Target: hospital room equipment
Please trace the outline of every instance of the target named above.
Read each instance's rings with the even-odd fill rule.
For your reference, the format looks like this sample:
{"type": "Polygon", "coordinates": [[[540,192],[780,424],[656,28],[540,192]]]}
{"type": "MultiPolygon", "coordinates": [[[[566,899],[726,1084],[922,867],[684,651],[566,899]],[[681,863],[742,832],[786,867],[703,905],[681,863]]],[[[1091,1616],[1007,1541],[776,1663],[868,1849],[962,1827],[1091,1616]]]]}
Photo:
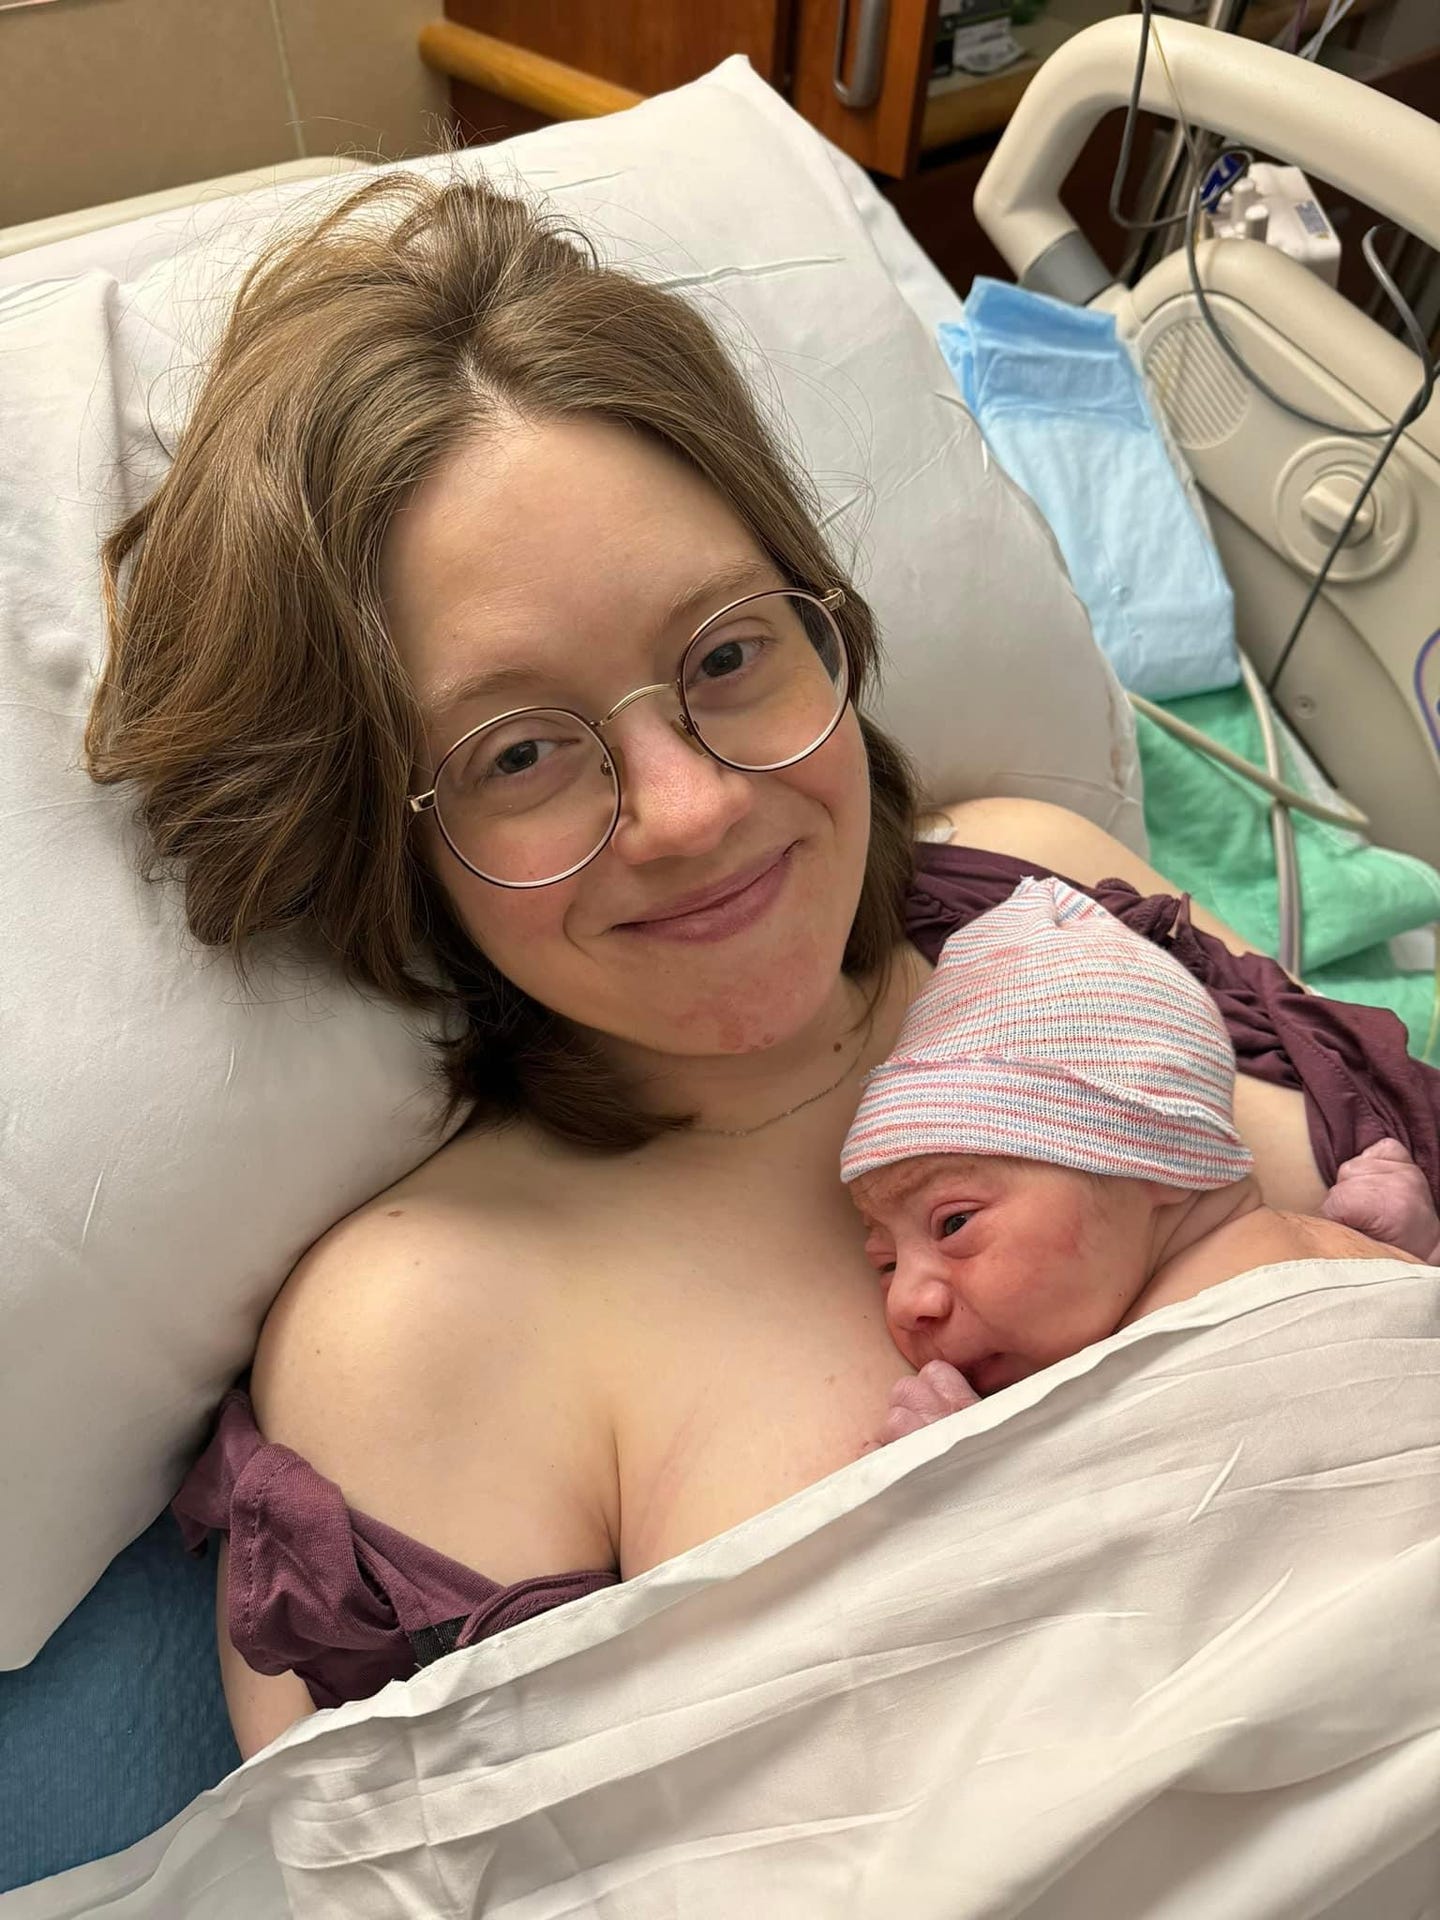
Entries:
{"type": "MultiPolygon", "coordinates": [[[[1279,250],[1236,240],[1202,240],[1194,250],[1202,291],[1198,299],[1184,251],[1167,255],[1132,288],[1118,287],[1059,202],[1059,187],[1090,131],[1107,110],[1128,105],[1136,72],[1136,22],[1114,20],[1076,37],[1040,71],[1003,136],[976,195],[976,213],[1022,285],[1110,310],[1138,354],[1200,488],[1236,602],[1238,636],[1283,714],[1331,779],[1367,816],[1377,839],[1436,863],[1440,856],[1440,759],[1434,742],[1440,668],[1428,643],[1440,624],[1440,427],[1431,408],[1408,421],[1367,499],[1359,496],[1378,449],[1424,389],[1418,356],[1279,250]],[[1199,308],[1204,299],[1239,355],[1287,404],[1260,391],[1219,347],[1199,308]],[[1325,587],[1289,645],[1312,580],[1333,551],[1325,587]],[[1303,410],[1337,429],[1322,433],[1287,408],[1303,410]]],[[[1275,153],[1362,199],[1388,218],[1440,247],[1440,203],[1417,184],[1440,176],[1440,126],[1311,63],[1299,74],[1290,55],[1167,19],[1154,25],[1166,59],[1146,63],[1137,100],[1141,109],[1218,133],[1237,145],[1275,153]]]]}
{"type": "Polygon", "coordinates": [[[1214,238],[1256,239],[1279,248],[1335,286],[1340,256],[1340,241],[1309,181],[1298,168],[1256,162],[1234,186],[1219,197],[1210,218],[1214,238]]]}
{"type": "MultiPolygon", "coordinates": [[[[1236,259],[1234,240],[1210,239],[1202,257],[1196,241],[1207,182],[1245,187],[1225,148],[1212,171],[1194,150],[1196,126],[1242,141],[1266,113],[1266,139],[1275,147],[1290,131],[1286,116],[1265,112],[1294,74],[1287,56],[1166,20],[1162,30],[1145,0],[1137,58],[1125,23],[1106,23],[1084,38],[1090,69],[1081,73],[1069,47],[1057,54],[1005,133],[977,194],[977,213],[1023,285],[1109,310],[1134,349],[1207,502],[1216,542],[1235,592],[1244,675],[1261,720],[1266,766],[1248,775],[1275,792],[1281,768],[1267,696],[1272,696],[1314,758],[1361,807],[1350,823],[1433,862],[1440,850],[1440,760],[1434,752],[1436,689],[1425,683],[1419,666],[1440,611],[1422,568],[1407,575],[1420,592],[1397,603],[1394,571],[1418,513],[1418,553],[1440,536],[1436,433],[1408,433],[1428,409],[1435,369],[1410,315],[1412,383],[1402,399],[1389,387],[1378,426],[1327,405],[1337,375],[1352,381],[1351,402],[1366,397],[1363,371],[1388,354],[1399,381],[1406,351],[1368,319],[1330,367],[1283,338],[1290,316],[1307,305],[1307,288],[1294,276],[1267,277],[1265,259],[1236,259]],[[1111,203],[1115,217],[1137,110],[1143,105],[1177,118],[1194,157],[1185,213],[1141,225],[1183,228],[1188,297],[1176,281],[1181,255],[1170,254],[1130,289],[1116,283],[1059,207],[1055,191],[1103,110],[1123,103],[1128,111],[1111,203]],[[1208,64],[1210,93],[1185,80],[1186,61],[1238,56],[1251,90],[1225,96],[1224,111],[1208,112],[1220,79],[1208,64]],[[1261,328],[1286,368],[1281,393],[1244,347],[1247,325],[1261,328]],[[1241,275],[1238,327],[1212,291],[1241,275]],[[1282,615],[1297,566],[1310,575],[1298,608],[1282,615]],[[1321,598],[1331,579],[1377,589],[1321,598]],[[1392,730],[1408,712],[1407,749],[1394,753],[1392,730]],[[1068,122],[1055,111],[1075,65],[1068,122]],[[1113,52],[1103,80],[1098,70],[1108,35],[1113,52]],[[1403,442],[1410,464],[1389,465],[1403,442]]],[[[1363,153],[1376,136],[1392,155],[1408,133],[1440,154],[1440,129],[1376,95],[1359,95],[1350,122],[1379,116],[1327,175],[1343,187],[1363,178],[1363,153]]],[[[1303,964],[1303,913],[1289,813],[1277,803],[1272,818],[1280,893],[1280,958],[1294,972],[1303,964]]],[[[1318,169],[1328,120],[1313,119],[1289,148],[1318,169]]],[[[1313,110],[1336,112],[1349,87],[1339,76],[1319,72],[1313,110]]],[[[1373,202],[1404,224],[1402,168],[1373,202]]],[[[1334,293],[1329,304],[1342,327],[1359,311],[1334,293]]],[[[1366,235],[1365,252],[1382,285],[1396,294],[1366,235]]],[[[1148,717],[1177,731],[1181,723],[1147,705],[1148,717]]],[[[1412,222],[1433,240],[1424,213],[1412,222]]]]}
{"type": "MultiPolygon", "coordinates": [[[[430,1669],[407,1687],[309,1723],[165,1832],[117,1861],[0,1901],[0,1913],[240,1913],[445,1911],[445,1873],[501,1891],[515,1913],[761,1910],[780,1870],[833,1913],[835,1846],[873,1912],[912,1875],[914,1913],[957,1865],[926,1854],[925,1826],[840,1764],[868,1698],[881,1725],[918,1713],[913,1805],[965,1768],[987,1914],[1096,1912],[1163,1854],[1155,1915],[1227,1913],[1259,1876],[1274,1914],[1384,1920],[1425,1887],[1436,1857],[1434,1699],[1421,1679],[1398,1682],[1389,1652],[1400,1635],[1432,1678],[1433,1573],[1413,1518],[1435,1494],[1419,1392],[1388,1409],[1381,1441],[1414,1477],[1369,1473],[1374,1420],[1337,1421],[1318,1466],[1283,1429],[1258,1437],[1216,1328],[1203,1311],[1104,1343],[976,1421],[977,1452],[941,1432],[856,1468],[672,1565],[430,1669]],[[921,1531],[947,1513],[963,1538],[988,1514],[992,1613],[958,1620],[945,1582],[916,1576],[921,1531]],[[1275,1491],[1311,1473],[1364,1502],[1366,1550],[1341,1592],[1302,1499],[1275,1491]],[[1156,1613],[1127,1684],[1137,1717],[1094,1741],[1098,1695],[1059,1674],[1108,1675],[1114,1614],[1156,1613]],[[977,1769],[958,1732],[982,1696],[1004,1734],[977,1769]],[[1315,1726],[1315,1666],[1333,1674],[1344,1735],[1315,1726]],[[1119,1558],[1102,1562],[1076,1513],[1112,1512],[1119,1558]],[[1241,1737],[1248,1718],[1285,1732],[1261,1765],[1241,1737]],[[972,1634],[974,1660],[916,1653],[972,1634]],[[1192,1599],[1167,1613],[1161,1566],[1192,1599]],[[1185,1330],[1219,1341],[1187,1363],[1185,1330]],[[1011,1604],[1057,1632],[1018,1632],[1011,1604]]],[[[10,650],[7,834],[34,937],[0,1000],[34,1005],[7,1050],[23,1089],[9,1178],[26,1246],[3,1303],[3,1347],[27,1353],[26,1376],[0,1409],[0,1453],[28,1465],[4,1484],[3,1663],[23,1664],[166,1497],[290,1261],[326,1224],[430,1151],[423,1042],[403,1021],[329,986],[239,999],[220,966],[194,964],[168,892],[140,886],[122,797],[88,787],[73,752],[100,635],[93,599],[96,533],[158,473],[224,289],[304,184],[56,240],[3,263],[0,312],[23,460],[0,477],[0,593],[10,650]],[[42,989],[85,1011],[71,1036],[42,989]]],[[[1143,845],[1133,727],[1037,512],[1005,478],[949,384],[932,327],[963,312],[875,193],[737,62],[691,87],[587,128],[560,127],[461,162],[547,192],[616,257],[695,291],[759,382],[823,491],[833,530],[857,550],[893,656],[882,713],[922,764],[932,796],[995,790],[1058,799],[1143,845]]],[[[1100,284],[1055,195],[1088,126],[1129,95],[1137,22],[1082,34],[1041,75],[988,173],[980,211],[1021,280],[1104,306],[1134,343],[1205,494],[1248,650],[1314,754],[1393,844],[1440,851],[1435,750],[1414,690],[1436,610],[1440,428],[1421,417],[1398,440],[1364,537],[1341,554],[1289,660],[1279,651],[1313,573],[1374,447],[1350,433],[1317,444],[1239,379],[1204,328],[1179,254],[1129,290],[1100,284]]],[[[1367,134],[1350,84],[1309,68],[1299,104],[1276,106],[1294,64],[1163,21],[1159,39],[1189,120],[1292,157],[1436,239],[1403,181],[1440,132],[1388,102],[1367,134]]],[[[1413,355],[1275,250],[1237,241],[1196,248],[1213,309],[1266,379],[1327,418],[1387,432],[1418,387],[1413,355]]],[[[1347,1332],[1310,1349],[1339,1310],[1321,1285],[1251,1275],[1241,1313],[1264,1402],[1355,1401],[1371,1342],[1412,1341],[1418,1369],[1440,1334],[1431,1294],[1391,1271],[1331,1276],[1347,1332]]],[[[1158,61],[1145,75],[1144,107],[1173,112],[1158,61]]]]}

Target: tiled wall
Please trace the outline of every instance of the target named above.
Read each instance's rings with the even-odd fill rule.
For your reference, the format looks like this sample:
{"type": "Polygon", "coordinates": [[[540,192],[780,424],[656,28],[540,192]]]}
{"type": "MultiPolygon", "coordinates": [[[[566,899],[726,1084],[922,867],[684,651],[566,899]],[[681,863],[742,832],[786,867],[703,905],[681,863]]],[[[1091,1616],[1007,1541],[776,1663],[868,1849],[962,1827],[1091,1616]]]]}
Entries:
{"type": "Polygon", "coordinates": [[[399,157],[433,148],[447,104],[445,85],[419,62],[415,42],[422,23],[443,13],[442,0],[54,0],[49,4],[0,10],[0,227],[308,154],[364,150],[399,157]]]}

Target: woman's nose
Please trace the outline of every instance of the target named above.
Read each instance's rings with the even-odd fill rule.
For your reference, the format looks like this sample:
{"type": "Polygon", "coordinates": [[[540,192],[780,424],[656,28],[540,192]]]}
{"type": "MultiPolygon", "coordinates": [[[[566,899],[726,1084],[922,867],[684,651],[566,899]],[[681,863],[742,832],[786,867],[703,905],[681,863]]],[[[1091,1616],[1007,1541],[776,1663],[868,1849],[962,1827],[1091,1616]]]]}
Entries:
{"type": "Polygon", "coordinates": [[[886,1293],[886,1314],[892,1325],[907,1333],[931,1332],[949,1317],[954,1305],[954,1297],[948,1285],[934,1273],[903,1262],[896,1269],[886,1293]]]}
{"type": "Polygon", "coordinates": [[[621,810],[612,843],[615,853],[631,862],[708,852],[716,848],[755,802],[755,776],[729,769],[709,754],[689,732],[676,704],[662,696],[639,703],[618,721],[624,740],[611,736],[620,774],[621,810]]]}

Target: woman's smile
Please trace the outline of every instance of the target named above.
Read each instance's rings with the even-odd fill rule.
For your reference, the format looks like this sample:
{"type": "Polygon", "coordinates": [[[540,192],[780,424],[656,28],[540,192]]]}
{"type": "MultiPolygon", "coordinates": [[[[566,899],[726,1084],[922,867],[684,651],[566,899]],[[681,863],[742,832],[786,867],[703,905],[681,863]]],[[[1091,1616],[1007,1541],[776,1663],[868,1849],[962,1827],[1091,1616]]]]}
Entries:
{"type": "Polygon", "coordinates": [[[777,854],[751,864],[730,879],[689,898],[696,904],[665,907],[638,919],[617,923],[615,931],[631,936],[683,943],[720,942],[748,930],[767,914],[783,894],[791,872],[791,857],[798,842],[792,842],[777,854]]]}

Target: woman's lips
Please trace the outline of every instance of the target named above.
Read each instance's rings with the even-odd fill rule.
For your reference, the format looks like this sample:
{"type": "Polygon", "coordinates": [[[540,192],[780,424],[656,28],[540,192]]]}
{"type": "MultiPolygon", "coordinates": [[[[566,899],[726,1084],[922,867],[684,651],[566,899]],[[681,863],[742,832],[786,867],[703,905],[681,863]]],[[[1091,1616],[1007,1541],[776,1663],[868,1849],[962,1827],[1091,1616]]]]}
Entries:
{"type": "Polygon", "coordinates": [[[614,930],[682,944],[725,940],[755,924],[773,905],[787,882],[792,845],[747,878],[741,876],[733,891],[699,906],[677,913],[667,910],[654,917],[620,923],[614,930]]]}

